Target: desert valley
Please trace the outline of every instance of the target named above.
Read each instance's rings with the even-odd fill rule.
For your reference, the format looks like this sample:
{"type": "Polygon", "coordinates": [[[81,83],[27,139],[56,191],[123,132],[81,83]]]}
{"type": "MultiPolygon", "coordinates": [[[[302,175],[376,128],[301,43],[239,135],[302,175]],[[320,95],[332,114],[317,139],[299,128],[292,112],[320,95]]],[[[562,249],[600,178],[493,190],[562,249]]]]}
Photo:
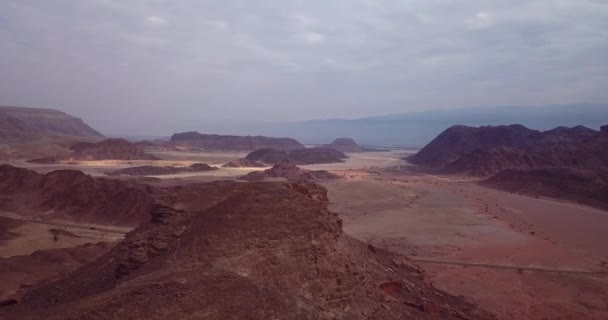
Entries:
{"type": "Polygon", "coordinates": [[[455,124],[421,149],[362,145],[344,136],[320,145],[305,145],[296,139],[184,132],[162,139],[136,141],[106,137],[76,117],[52,109],[0,107],[0,285],[0,319],[539,319],[608,319],[608,126],[599,131],[580,126],[538,131],[519,125],[469,127],[455,124]]]}

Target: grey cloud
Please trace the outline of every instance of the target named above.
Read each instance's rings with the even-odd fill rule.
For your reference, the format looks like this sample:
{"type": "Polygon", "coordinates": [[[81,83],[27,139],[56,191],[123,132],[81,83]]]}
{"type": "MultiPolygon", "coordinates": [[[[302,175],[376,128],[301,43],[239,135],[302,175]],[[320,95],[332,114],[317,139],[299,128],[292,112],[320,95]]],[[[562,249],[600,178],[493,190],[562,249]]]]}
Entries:
{"type": "Polygon", "coordinates": [[[174,130],[191,129],[204,130],[223,121],[268,120],[290,120],[331,117],[354,117],[439,107],[516,105],[533,105],[580,101],[606,101],[608,94],[604,88],[608,75],[608,8],[604,1],[576,0],[528,0],[506,1],[458,0],[403,1],[399,0],[265,1],[229,0],[225,1],[101,0],[80,1],[5,0],[0,3],[0,68],[2,72],[1,103],[58,108],[85,118],[103,131],[144,134],[164,134],[174,130]]]}

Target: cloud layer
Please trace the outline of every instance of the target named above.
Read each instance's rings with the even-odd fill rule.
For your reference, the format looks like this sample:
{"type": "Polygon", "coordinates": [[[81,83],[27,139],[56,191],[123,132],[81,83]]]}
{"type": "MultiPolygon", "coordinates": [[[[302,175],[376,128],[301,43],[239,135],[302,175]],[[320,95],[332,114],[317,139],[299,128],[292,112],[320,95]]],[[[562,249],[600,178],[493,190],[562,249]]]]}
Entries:
{"type": "Polygon", "coordinates": [[[58,108],[85,118],[95,126],[106,132],[158,134],[179,129],[217,130],[223,122],[248,120],[291,120],[332,117],[354,117],[439,107],[553,104],[578,101],[608,101],[608,2],[600,0],[541,0],[493,1],[471,0],[310,0],[306,1],[192,0],[175,1],[153,0],[97,0],[79,1],[5,0],[0,3],[0,103],[58,108]]]}

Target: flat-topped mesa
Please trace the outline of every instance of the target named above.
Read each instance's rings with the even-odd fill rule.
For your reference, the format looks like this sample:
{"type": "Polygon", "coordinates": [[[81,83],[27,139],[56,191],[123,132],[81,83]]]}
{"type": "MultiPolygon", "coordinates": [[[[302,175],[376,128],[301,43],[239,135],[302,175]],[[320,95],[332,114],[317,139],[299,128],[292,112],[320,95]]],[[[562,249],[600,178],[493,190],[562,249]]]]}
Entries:
{"type": "Polygon", "coordinates": [[[472,304],[434,288],[422,270],[405,257],[373,248],[344,234],[340,218],[328,209],[327,189],[312,183],[241,183],[224,181],[178,188],[165,204],[152,206],[151,212],[153,219],[131,232],[106,255],[59,280],[31,291],[18,303],[0,310],[0,317],[16,319],[69,319],[80,318],[103,319],[180,319],[200,315],[209,320],[232,319],[321,319],[371,319],[467,319],[488,320],[496,318],[472,304]]]}
{"type": "Polygon", "coordinates": [[[97,143],[91,143],[85,142],[76,144],[71,147],[72,153],[71,158],[75,160],[158,160],[158,157],[145,153],[143,147],[132,143],[122,139],[107,139],[97,143]]]}
{"type": "Polygon", "coordinates": [[[95,130],[78,118],[57,110],[50,109],[0,106],[0,137],[3,131],[15,135],[31,134],[52,135],[61,135],[79,137],[83,137],[100,138],[104,136],[95,130]]]}
{"type": "Polygon", "coordinates": [[[601,132],[605,134],[608,134],[608,125],[604,125],[600,127],[601,132]]]}
{"type": "Polygon", "coordinates": [[[169,144],[176,146],[183,146],[199,148],[210,150],[231,150],[248,151],[266,148],[270,148],[280,150],[293,150],[306,148],[295,139],[287,138],[279,138],[260,136],[239,136],[229,135],[203,134],[195,132],[174,133],[169,142],[169,144]]]}

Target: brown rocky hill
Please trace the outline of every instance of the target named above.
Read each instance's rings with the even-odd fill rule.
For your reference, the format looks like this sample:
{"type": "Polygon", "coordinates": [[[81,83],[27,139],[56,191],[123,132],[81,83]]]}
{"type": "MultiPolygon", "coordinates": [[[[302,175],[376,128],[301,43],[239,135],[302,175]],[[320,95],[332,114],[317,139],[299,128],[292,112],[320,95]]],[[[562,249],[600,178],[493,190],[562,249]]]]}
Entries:
{"type": "Polygon", "coordinates": [[[73,152],[70,158],[77,160],[155,160],[159,159],[155,156],[145,153],[143,147],[132,143],[122,139],[107,139],[100,142],[94,143],[84,142],[75,144],[70,148],[73,152]]]}
{"type": "Polygon", "coordinates": [[[477,176],[490,176],[509,169],[523,170],[552,167],[575,168],[594,171],[601,170],[608,170],[608,135],[599,134],[595,131],[593,136],[578,139],[577,143],[570,144],[566,143],[557,143],[558,147],[548,147],[544,143],[537,147],[520,148],[502,147],[487,149],[482,149],[472,152],[445,166],[440,172],[445,173],[461,173],[477,176]]]}
{"type": "Polygon", "coordinates": [[[13,132],[22,132],[31,133],[35,132],[41,134],[53,134],[71,136],[100,138],[104,136],[90,127],[80,119],[57,110],[49,109],[0,106],[0,132],[6,131],[13,132]],[[5,126],[7,116],[20,121],[18,128],[5,126]]]}
{"type": "Polygon", "coordinates": [[[197,132],[175,133],[170,139],[169,144],[177,146],[181,145],[210,150],[243,150],[247,151],[267,148],[271,148],[279,150],[292,150],[305,148],[304,146],[294,139],[288,138],[278,138],[259,136],[235,136],[229,135],[201,134],[197,132]]]}
{"type": "Polygon", "coordinates": [[[472,127],[457,125],[447,129],[438,136],[416,154],[407,159],[414,164],[427,166],[433,168],[440,168],[454,161],[458,160],[462,156],[477,150],[498,147],[519,147],[524,146],[531,141],[537,140],[542,136],[539,131],[529,129],[521,125],[472,127]]]}
{"type": "Polygon", "coordinates": [[[332,143],[322,146],[326,148],[337,150],[341,152],[346,152],[348,153],[361,152],[365,150],[360,146],[358,144],[354,139],[350,138],[336,138],[332,143]]]}
{"type": "Polygon", "coordinates": [[[256,150],[248,154],[244,159],[248,161],[252,161],[259,162],[267,164],[276,164],[284,161],[289,160],[288,152],[280,150],[266,148],[257,150],[256,150]]]}
{"type": "Polygon", "coordinates": [[[138,176],[153,175],[166,175],[183,173],[194,172],[203,172],[217,170],[217,168],[208,165],[203,163],[196,163],[192,165],[185,167],[159,166],[137,166],[120,169],[104,173],[107,175],[113,176],[122,175],[138,176]]]}
{"type": "Polygon", "coordinates": [[[491,127],[487,126],[476,128],[472,127],[456,126],[450,127],[416,154],[408,158],[410,162],[431,168],[438,169],[454,173],[462,173],[473,172],[477,175],[482,175],[495,173],[505,169],[518,169],[534,168],[542,166],[572,166],[574,161],[572,153],[579,149],[581,145],[596,144],[595,140],[600,136],[600,132],[581,126],[571,128],[561,127],[543,132],[528,129],[519,125],[491,127]]]}
{"type": "Polygon", "coordinates": [[[342,162],[348,157],[342,152],[333,149],[323,148],[304,148],[306,149],[301,149],[289,151],[290,152],[271,149],[262,149],[254,151],[247,155],[245,159],[247,160],[260,162],[273,165],[286,161],[290,161],[299,165],[338,163],[342,162]]]}
{"type": "Polygon", "coordinates": [[[60,280],[28,293],[20,303],[0,309],[0,318],[33,319],[227,319],[494,319],[494,317],[460,298],[452,296],[433,287],[422,270],[406,258],[374,248],[343,234],[339,217],[327,209],[328,201],[325,189],[315,184],[299,183],[255,183],[215,182],[215,183],[174,188],[174,196],[150,210],[152,220],[126,235],[126,239],[101,258],[60,280]]]}
{"type": "Polygon", "coordinates": [[[506,170],[482,182],[481,184],[494,188],[510,192],[561,199],[580,203],[604,209],[608,209],[608,172],[600,172],[589,170],[585,170],[570,168],[538,168],[540,169],[520,170],[506,170]]]}
{"type": "Polygon", "coordinates": [[[44,174],[40,174],[33,171],[8,165],[0,165],[0,209],[11,212],[16,212],[40,219],[62,219],[81,222],[130,226],[135,226],[146,220],[148,211],[153,201],[152,196],[154,190],[148,187],[123,181],[98,178],[93,178],[79,171],[67,170],[59,170],[44,174]]]}
{"type": "Polygon", "coordinates": [[[582,126],[557,128],[543,132],[534,131],[518,125],[474,128],[459,126],[450,127],[418,153],[407,160],[421,165],[438,173],[451,174],[464,174],[482,177],[493,177],[482,183],[501,190],[532,195],[552,197],[598,206],[605,207],[605,193],[608,189],[608,179],[605,178],[608,171],[608,135],[582,126]]]}
{"type": "Polygon", "coordinates": [[[336,179],[340,177],[325,170],[307,170],[299,168],[293,162],[286,160],[275,165],[271,168],[263,171],[252,172],[240,178],[240,180],[255,181],[261,181],[270,178],[283,178],[289,181],[312,180],[310,181],[321,180],[336,179]]]}

